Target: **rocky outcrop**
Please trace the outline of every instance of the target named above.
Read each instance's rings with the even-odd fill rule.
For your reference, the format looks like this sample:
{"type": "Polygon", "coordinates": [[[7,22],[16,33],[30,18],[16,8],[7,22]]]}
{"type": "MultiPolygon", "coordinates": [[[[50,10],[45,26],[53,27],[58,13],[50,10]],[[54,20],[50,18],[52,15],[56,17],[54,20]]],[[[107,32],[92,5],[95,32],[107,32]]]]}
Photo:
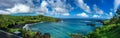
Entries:
{"type": "Polygon", "coordinates": [[[23,38],[19,36],[17,36],[15,35],[4,31],[0,30],[0,38],[23,38]]]}
{"type": "Polygon", "coordinates": [[[45,33],[43,36],[43,38],[50,38],[50,34],[49,33],[45,33]]]}

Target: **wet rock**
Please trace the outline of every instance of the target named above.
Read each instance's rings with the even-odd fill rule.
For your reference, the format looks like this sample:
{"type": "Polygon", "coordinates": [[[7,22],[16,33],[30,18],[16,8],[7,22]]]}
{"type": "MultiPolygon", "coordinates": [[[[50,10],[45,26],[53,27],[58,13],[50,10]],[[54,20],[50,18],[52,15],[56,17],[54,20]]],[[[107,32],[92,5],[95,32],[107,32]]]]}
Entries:
{"type": "Polygon", "coordinates": [[[50,34],[49,33],[45,33],[43,36],[43,38],[50,38],[50,34]]]}

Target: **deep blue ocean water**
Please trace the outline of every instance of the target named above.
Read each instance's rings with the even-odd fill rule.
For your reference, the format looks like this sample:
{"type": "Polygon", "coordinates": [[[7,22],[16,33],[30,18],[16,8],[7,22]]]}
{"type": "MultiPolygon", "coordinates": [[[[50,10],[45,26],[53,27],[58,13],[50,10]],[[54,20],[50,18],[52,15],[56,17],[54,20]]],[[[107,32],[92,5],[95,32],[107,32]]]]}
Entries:
{"type": "Polygon", "coordinates": [[[75,34],[76,33],[86,35],[90,32],[94,31],[96,27],[98,27],[102,26],[102,23],[99,22],[94,20],[90,20],[76,19],[62,19],[62,21],[60,22],[46,22],[34,24],[28,28],[30,28],[30,30],[34,31],[38,31],[44,33],[50,33],[52,37],[53,38],[70,38],[69,34],[75,34]],[[96,26],[92,26],[87,24],[96,24],[96,26]]]}

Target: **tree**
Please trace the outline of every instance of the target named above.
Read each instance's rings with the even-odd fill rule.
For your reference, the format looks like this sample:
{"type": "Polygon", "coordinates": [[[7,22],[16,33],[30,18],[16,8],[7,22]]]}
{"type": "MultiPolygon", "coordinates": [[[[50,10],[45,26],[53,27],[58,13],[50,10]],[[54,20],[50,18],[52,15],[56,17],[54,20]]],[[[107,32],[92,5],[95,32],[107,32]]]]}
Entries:
{"type": "Polygon", "coordinates": [[[116,14],[115,16],[120,18],[120,9],[117,9],[116,14]]]}

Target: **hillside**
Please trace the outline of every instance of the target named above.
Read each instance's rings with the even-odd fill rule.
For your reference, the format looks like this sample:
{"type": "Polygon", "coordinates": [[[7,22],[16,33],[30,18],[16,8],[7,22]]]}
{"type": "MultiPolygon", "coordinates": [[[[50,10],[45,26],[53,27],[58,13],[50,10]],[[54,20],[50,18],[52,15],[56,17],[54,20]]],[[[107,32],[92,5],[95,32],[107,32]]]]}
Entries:
{"type": "Polygon", "coordinates": [[[117,10],[116,14],[117,12],[117,15],[113,16],[114,17],[108,20],[105,20],[104,22],[104,26],[101,27],[96,29],[95,32],[92,32],[86,37],[91,38],[119,38],[120,34],[120,19],[119,14],[120,16],[120,10],[117,10]]]}
{"type": "MultiPolygon", "coordinates": [[[[10,33],[13,33],[14,34],[15,32],[20,32],[20,33],[18,33],[16,35],[20,36],[25,38],[34,38],[34,37],[38,37],[41,38],[42,36],[41,33],[38,32],[33,32],[29,30],[26,30],[22,28],[25,24],[38,23],[38,22],[57,22],[57,21],[60,21],[57,18],[53,18],[53,17],[47,17],[47,16],[39,15],[39,16],[11,16],[11,15],[0,15],[0,30],[2,30],[10,33]]],[[[45,37],[47,36],[47,37],[50,36],[49,33],[45,33],[45,37]],[[46,35],[46,34],[48,34],[46,35]],[[48,35],[48,36],[47,35],[48,35]]],[[[43,35],[44,36],[44,35],[43,35]]],[[[4,37],[3,38],[4,38],[4,37]]]]}

